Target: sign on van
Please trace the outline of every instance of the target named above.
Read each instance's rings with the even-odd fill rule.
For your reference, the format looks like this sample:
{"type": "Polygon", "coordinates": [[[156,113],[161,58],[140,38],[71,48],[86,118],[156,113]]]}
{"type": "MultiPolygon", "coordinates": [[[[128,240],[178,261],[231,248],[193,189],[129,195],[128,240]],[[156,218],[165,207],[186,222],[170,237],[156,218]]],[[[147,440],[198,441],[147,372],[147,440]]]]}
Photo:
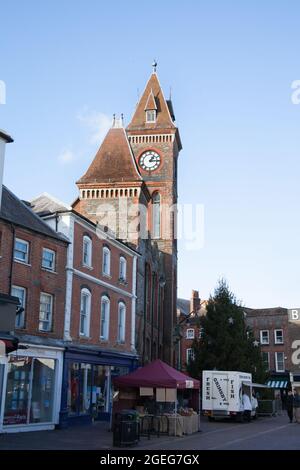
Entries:
{"type": "Polygon", "coordinates": [[[300,308],[296,308],[292,309],[288,309],[288,317],[290,322],[300,322],[300,308]]]}

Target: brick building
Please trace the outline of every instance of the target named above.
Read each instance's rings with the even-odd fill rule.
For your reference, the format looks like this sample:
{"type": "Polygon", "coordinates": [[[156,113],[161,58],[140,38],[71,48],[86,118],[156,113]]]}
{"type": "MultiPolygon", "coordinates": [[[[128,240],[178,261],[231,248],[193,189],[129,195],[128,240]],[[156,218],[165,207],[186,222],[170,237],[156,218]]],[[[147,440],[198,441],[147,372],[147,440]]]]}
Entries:
{"type": "Polygon", "coordinates": [[[206,301],[201,301],[198,291],[194,290],[193,289],[190,300],[179,298],[177,300],[177,333],[175,341],[177,348],[176,347],[177,353],[176,355],[177,359],[177,368],[184,371],[186,370],[188,362],[193,355],[193,349],[192,347],[194,339],[199,338],[201,334],[201,328],[199,322],[201,316],[205,315],[206,311],[205,309],[206,301]]]}
{"type": "Polygon", "coordinates": [[[179,153],[182,148],[171,101],[165,99],[155,69],[154,69],[128,126],[123,128],[123,119],[114,119],[113,125],[106,136],[89,168],[77,183],[79,195],[72,208],[88,219],[110,228],[117,238],[131,244],[142,255],[138,262],[137,289],[136,344],[143,364],[158,357],[170,363],[174,362],[173,332],[176,320],[177,274],[177,253],[175,207],[177,200],[177,162],[179,153]]]}
{"type": "Polygon", "coordinates": [[[292,320],[289,315],[289,310],[281,307],[276,308],[254,309],[246,308],[246,321],[249,327],[253,329],[256,340],[259,342],[266,368],[270,375],[269,380],[269,385],[278,390],[285,390],[290,387],[290,382],[293,382],[293,375],[298,377],[300,372],[299,365],[292,360],[295,349],[294,341],[299,341],[300,333],[300,322],[292,320]]]}
{"type": "Polygon", "coordinates": [[[42,221],[29,207],[3,186],[0,219],[0,292],[18,298],[20,305],[16,316],[15,333],[19,341],[19,348],[6,359],[4,378],[2,382],[3,391],[2,402],[0,409],[0,427],[7,432],[31,428],[33,430],[53,428],[59,420],[60,401],[63,360],[63,342],[66,276],[65,270],[68,241],[64,236],[55,232],[42,221]]]}
{"type": "Polygon", "coordinates": [[[127,373],[133,369],[138,361],[135,347],[136,283],[137,262],[139,255],[135,250],[124,243],[112,238],[98,226],[69,207],[47,194],[43,194],[31,202],[31,206],[37,214],[55,230],[64,234],[70,241],[66,266],[67,276],[66,301],[63,330],[65,349],[61,412],[61,424],[88,421],[92,419],[109,419],[111,410],[112,388],[111,379],[115,376],[127,373]]]}

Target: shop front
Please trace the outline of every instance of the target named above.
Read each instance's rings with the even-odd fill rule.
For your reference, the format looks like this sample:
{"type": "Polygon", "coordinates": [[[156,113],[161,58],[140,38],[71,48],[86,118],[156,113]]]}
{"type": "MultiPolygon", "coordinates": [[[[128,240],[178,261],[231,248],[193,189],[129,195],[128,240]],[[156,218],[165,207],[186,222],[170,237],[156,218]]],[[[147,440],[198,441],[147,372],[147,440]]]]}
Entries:
{"type": "Polygon", "coordinates": [[[59,421],[59,416],[61,389],[61,381],[63,366],[63,349],[51,348],[40,346],[38,348],[32,345],[22,345],[23,349],[19,349],[8,356],[6,365],[4,363],[4,392],[1,422],[3,432],[10,432],[31,431],[53,429],[59,421]]]}
{"type": "Polygon", "coordinates": [[[61,414],[60,423],[61,427],[65,427],[71,424],[80,424],[89,423],[93,420],[98,420],[109,421],[111,416],[114,390],[113,392],[112,378],[127,374],[135,369],[137,365],[137,356],[131,354],[90,350],[85,350],[81,348],[68,348],[65,353],[62,391],[61,414]]]}

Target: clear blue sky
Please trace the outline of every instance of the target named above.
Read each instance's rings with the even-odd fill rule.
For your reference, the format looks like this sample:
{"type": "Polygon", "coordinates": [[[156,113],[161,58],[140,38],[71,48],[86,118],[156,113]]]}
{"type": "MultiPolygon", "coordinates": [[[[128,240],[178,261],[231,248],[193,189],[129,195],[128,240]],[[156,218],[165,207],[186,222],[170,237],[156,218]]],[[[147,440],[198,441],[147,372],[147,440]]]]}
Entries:
{"type": "Polygon", "coordinates": [[[7,83],[7,104],[0,106],[0,126],[12,134],[16,142],[7,148],[5,182],[20,198],[29,199],[45,190],[70,203],[77,195],[75,182],[83,173],[93,157],[103,131],[113,113],[124,113],[128,123],[136,102],[138,91],[142,91],[150,73],[153,57],[159,61],[158,75],[167,96],[171,85],[176,117],[184,148],[180,156],[179,175],[180,202],[205,204],[205,245],[197,252],[186,250],[183,243],[179,243],[179,295],[189,297],[192,288],[199,289],[202,299],[207,297],[221,276],[226,277],[233,291],[246,305],[256,307],[276,306],[299,307],[300,186],[299,181],[300,107],[291,103],[291,82],[300,78],[299,46],[300,42],[300,5],[299,1],[228,1],[170,0],[145,2],[132,0],[111,2],[91,0],[11,1],[1,3],[0,56],[0,79],[7,83]]]}

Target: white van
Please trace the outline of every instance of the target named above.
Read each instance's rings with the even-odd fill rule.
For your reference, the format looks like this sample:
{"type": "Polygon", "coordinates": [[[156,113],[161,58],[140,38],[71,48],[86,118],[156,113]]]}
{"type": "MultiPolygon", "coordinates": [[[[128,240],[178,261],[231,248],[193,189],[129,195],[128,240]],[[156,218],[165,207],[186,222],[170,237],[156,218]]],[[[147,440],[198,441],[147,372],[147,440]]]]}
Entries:
{"type": "MultiPolygon", "coordinates": [[[[251,373],[240,372],[236,371],[221,371],[211,370],[209,371],[203,371],[202,394],[202,409],[204,412],[210,419],[230,417],[238,420],[242,420],[243,413],[242,392],[245,390],[251,401],[252,393],[252,377],[251,373]]],[[[253,409],[252,416],[256,413],[253,409]]]]}

